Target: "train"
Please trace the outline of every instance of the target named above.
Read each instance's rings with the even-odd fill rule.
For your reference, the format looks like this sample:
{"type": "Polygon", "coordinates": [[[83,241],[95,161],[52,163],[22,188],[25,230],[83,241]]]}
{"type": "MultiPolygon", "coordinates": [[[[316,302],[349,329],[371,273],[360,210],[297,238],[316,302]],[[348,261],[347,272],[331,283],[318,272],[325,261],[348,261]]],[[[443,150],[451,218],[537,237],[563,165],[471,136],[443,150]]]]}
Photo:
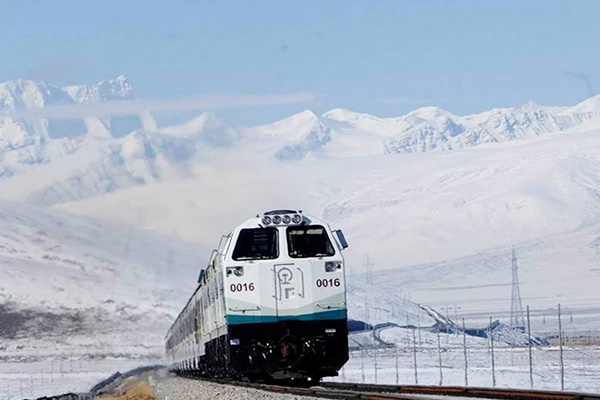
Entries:
{"type": "Polygon", "coordinates": [[[336,376],[348,359],[348,338],[345,266],[342,251],[349,246],[341,230],[332,230],[326,222],[296,210],[283,209],[264,212],[246,221],[222,237],[216,249],[212,252],[207,267],[200,271],[197,288],[168,331],[165,340],[166,353],[170,369],[176,373],[257,382],[274,382],[284,384],[316,385],[323,377],[336,376]]]}

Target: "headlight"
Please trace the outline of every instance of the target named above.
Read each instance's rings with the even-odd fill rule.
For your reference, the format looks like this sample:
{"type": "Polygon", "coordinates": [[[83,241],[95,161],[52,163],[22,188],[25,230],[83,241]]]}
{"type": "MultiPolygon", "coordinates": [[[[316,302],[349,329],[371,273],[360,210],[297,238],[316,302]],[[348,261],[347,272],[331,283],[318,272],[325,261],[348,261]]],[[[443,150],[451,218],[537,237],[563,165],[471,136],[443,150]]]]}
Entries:
{"type": "Polygon", "coordinates": [[[291,221],[291,217],[288,215],[284,215],[282,218],[282,222],[285,224],[289,224],[291,221]]]}
{"type": "Polygon", "coordinates": [[[297,214],[295,214],[292,218],[292,222],[295,224],[300,224],[302,222],[302,218],[301,215],[297,214]]]}
{"type": "Polygon", "coordinates": [[[270,216],[264,216],[262,219],[262,223],[265,225],[267,225],[271,224],[272,220],[270,216]]]}
{"type": "Polygon", "coordinates": [[[281,217],[277,215],[278,216],[274,216],[272,220],[274,225],[275,223],[276,225],[281,223],[281,217]]]}
{"type": "Polygon", "coordinates": [[[332,272],[342,268],[342,263],[340,262],[326,262],[325,265],[325,271],[328,272],[332,272]]]}
{"type": "Polygon", "coordinates": [[[233,274],[234,275],[238,277],[240,277],[244,275],[244,271],[242,266],[236,266],[232,267],[227,267],[226,270],[226,275],[229,276],[233,274]]]}

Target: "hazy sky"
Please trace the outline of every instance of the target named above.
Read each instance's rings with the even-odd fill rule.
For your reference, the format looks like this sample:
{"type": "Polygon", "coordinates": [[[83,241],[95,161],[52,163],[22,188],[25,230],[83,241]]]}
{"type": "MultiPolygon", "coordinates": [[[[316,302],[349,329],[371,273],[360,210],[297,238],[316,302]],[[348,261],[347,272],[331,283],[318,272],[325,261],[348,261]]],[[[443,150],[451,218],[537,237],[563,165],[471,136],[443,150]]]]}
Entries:
{"type": "Polygon", "coordinates": [[[126,1],[3,0],[0,4],[0,81],[22,78],[44,80],[58,85],[93,82],[123,74],[129,77],[138,97],[173,98],[219,93],[267,94],[309,92],[318,96],[314,102],[289,105],[229,109],[218,112],[232,122],[243,124],[266,122],[308,108],[320,113],[338,106],[381,116],[397,116],[424,105],[437,105],[458,114],[474,113],[494,107],[519,105],[529,100],[551,105],[571,105],[587,97],[589,90],[584,77],[590,76],[597,94],[600,83],[600,1],[370,1],[126,1]]]}

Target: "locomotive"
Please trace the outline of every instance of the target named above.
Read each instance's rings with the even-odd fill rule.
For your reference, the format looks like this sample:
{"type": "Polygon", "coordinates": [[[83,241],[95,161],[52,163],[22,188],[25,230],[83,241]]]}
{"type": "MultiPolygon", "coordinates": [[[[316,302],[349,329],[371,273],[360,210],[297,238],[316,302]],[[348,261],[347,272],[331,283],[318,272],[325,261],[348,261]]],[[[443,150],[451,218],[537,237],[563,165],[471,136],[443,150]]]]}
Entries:
{"type": "Polygon", "coordinates": [[[197,288],[169,330],[166,337],[166,351],[170,369],[178,373],[254,381],[270,381],[284,383],[315,384],[324,376],[335,376],[348,359],[348,341],[344,259],[341,253],[348,245],[341,230],[331,230],[327,223],[296,210],[275,210],[260,214],[235,228],[231,233],[222,237],[217,249],[213,250],[207,267],[200,271],[197,288]]]}

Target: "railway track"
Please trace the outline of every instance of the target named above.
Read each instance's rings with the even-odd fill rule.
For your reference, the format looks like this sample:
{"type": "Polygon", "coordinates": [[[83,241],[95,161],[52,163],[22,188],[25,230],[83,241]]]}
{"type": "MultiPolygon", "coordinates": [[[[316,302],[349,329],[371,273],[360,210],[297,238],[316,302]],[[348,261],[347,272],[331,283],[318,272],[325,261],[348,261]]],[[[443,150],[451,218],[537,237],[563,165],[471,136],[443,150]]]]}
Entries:
{"type": "Polygon", "coordinates": [[[567,392],[547,391],[516,389],[484,388],[451,386],[395,385],[386,385],[347,383],[321,382],[318,386],[306,388],[234,381],[227,381],[194,377],[192,379],[204,380],[217,383],[252,388],[277,393],[285,393],[304,396],[333,399],[397,400],[402,399],[407,400],[430,399],[440,396],[467,398],[506,399],[523,400],[600,400],[600,394],[590,394],[567,392]]]}
{"type": "Polygon", "coordinates": [[[320,386],[331,389],[350,390],[355,390],[366,393],[383,393],[429,395],[439,395],[455,397],[487,398],[500,399],[533,400],[600,400],[600,394],[590,394],[566,392],[532,390],[520,389],[484,388],[452,386],[440,386],[406,385],[399,386],[393,385],[384,385],[344,383],[324,382],[320,386]]]}

